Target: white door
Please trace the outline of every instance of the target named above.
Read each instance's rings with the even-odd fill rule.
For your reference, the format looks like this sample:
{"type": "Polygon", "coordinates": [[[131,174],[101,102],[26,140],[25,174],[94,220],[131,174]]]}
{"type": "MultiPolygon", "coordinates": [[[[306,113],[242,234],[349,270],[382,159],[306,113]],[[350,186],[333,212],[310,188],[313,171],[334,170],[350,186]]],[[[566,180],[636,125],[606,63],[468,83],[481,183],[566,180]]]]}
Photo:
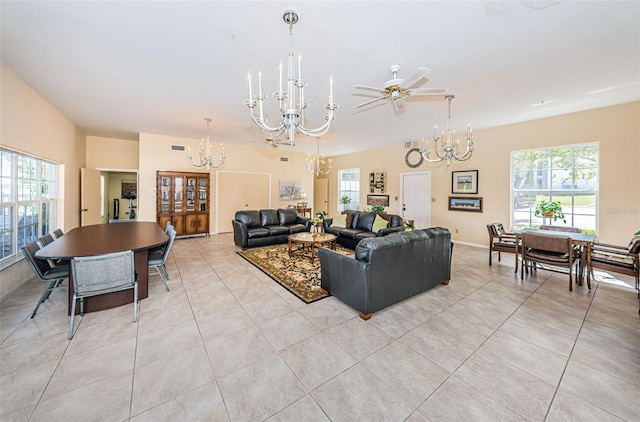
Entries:
{"type": "Polygon", "coordinates": [[[402,203],[401,216],[407,220],[413,220],[415,228],[420,229],[430,227],[431,221],[431,189],[430,172],[424,173],[410,173],[402,174],[402,195],[401,199],[402,203]]]}
{"type": "Polygon", "coordinates": [[[82,168],[80,180],[81,182],[80,215],[80,225],[84,226],[102,223],[101,215],[101,188],[100,171],[91,169],[82,168]]]}

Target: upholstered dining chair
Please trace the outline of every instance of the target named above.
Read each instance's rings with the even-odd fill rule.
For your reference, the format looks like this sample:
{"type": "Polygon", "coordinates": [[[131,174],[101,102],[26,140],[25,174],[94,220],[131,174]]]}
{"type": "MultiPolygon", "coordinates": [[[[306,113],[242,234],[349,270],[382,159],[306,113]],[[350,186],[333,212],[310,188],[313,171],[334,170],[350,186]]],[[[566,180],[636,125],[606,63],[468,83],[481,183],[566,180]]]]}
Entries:
{"type": "Polygon", "coordinates": [[[55,238],[56,240],[64,235],[63,231],[59,228],[55,230],[54,230],[53,234],[55,238]]]}
{"type": "Polygon", "coordinates": [[[62,265],[54,266],[47,260],[37,258],[35,254],[41,247],[37,242],[33,242],[21,248],[23,253],[38,279],[46,285],[32,314],[31,318],[35,317],[40,305],[49,297],[54,288],[58,287],[64,280],[69,277],[69,265],[62,265]]]}
{"type": "Polygon", "coordinates": [[[82,257],[76,257],[71,260],[71,265],[73,276],[73,296],[68,339],[72,340],[76,306],[76,302],[80,300],[80,314],[84,316],[84,298],[130,289],[133,289],[133,322],[137,322],[138,283],[135,268],[133,251],[127,251],[82,257]]]}
{"type": "Polygon", "coordinates": [[[640,300],[640,261],[639,257],[640,251],[640,236],[634,236],[626,247],[596,242],[594,242],[591,252],[591,267],[607,271],[633,276],[635,280],[635,287],[638,292],[638,296],[640,300]]]}
{"type": "MultiPolygon", "coordinates": [[[[491,224],[487,224],[487,228],[489,235],[489,265],[492,266],[492,258],[493,252],[498,252],[498,261],[501,261],[501,252],[516,253],[517,248],[521,247],[521,244],[514,233],[505,232],[502,223],[493,223],[491,224]]],[[[518,270],[518,262],[516,259],[515,268],[516,274],[518,270]]]]}
{"type": "Polygon", "coordinates": [[[155,269],[159,276],[167,291],[171,291],[167,282],[170,277],[166,268],[166,261],[169,255],[171,248],[176,236],[176,232],[173,226],[168,226],[166,231],[169,238],[168,242],[161,249],[155,250],[149,253],[148,262],[148,267],[155,269]]]}
{"type": "MultiPolygon", "coordinates": [[[[521,234],[522,240],[522,262],[521,279],[524,279],[524,271],[528,272],[530,264],[539,263],[549,265],[555,267],[567,268],[569,275],[569,290],[572,291],[572,270],[579,262],[579,255],[572,246],[571,237],[552,234],[547,234],[540,232],[524,232],[521,234]]],[[[589,282],[589,290],[591,287],[589,282]]]]}
{"type": "Polygon", "coordinates": [[[38,241],[41,247],[43,247],[53,242],[54,240],[52,234],[45,234],[38,239],[38,241]]]}
{"type": "Polygon", "coordinates": [[[577,233],[581,233],[581,229],[577,227],[569,226],[562,226],[546,225],[542,225],[538,227],[540,230],[557,231],[568,232],[577,233]]]}

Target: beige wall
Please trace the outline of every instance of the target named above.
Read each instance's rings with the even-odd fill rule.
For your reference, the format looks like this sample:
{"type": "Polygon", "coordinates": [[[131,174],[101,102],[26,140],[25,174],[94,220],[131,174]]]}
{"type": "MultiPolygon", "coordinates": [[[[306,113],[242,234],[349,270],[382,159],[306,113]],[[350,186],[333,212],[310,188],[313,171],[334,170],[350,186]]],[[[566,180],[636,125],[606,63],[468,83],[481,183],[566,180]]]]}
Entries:
{"type": "Polygon", "coordinates": [[[137,170],[139,159],[139,148],[138,141],[125,140],[121,139],[90,136],[86,136],[86,167],[92,169],[120,170],[124,171],[129,170],[137,170]]]}
{"type": "Polygon", "coordinates": [[[486,224],[498,221],[510,226],[510,151],[537,148],[549,146],[599,142],[600,152],[600,168],[598,238],[603,242],[626,245],[636,231],[640,229],[640,185],[638,181],[638,164],[640,160],[640,101],[626,104],[494,128],[474,131],[476,151],[468,162],[452,166],[425,164],[416,169],[409,168],[403,161],[407,150],[400,141],[398,145],[363,153],[333,157],[334,169],[329,176],[329,203],[330,215],[338,210],[337,175],[339,169],[358,167],[361,172],[361,204],[366,204],[366,192],[368,173],[375,171],[387,171],[390,200],[389,212],[399,213],[399,203],[393,199],[400,196],[400,172],[430,171],[432,179],[432,226],[442,226],[451,229],[455,241],[479,245],[487,245],[486,224]],[[483,197],[483,213],[472,213],[447,210],[447,201],[451,188],[451,171],[479,169],[479,196],[483,197]]]}
{"type": "MultiPolygon", "coordinates": [[[[225,153],[227,158],[222,168],[226,171],[245,171],[267,173],[271,173],[271,208],[285,207],[290,204],[295,204],[296,201],[280,201],[278,197],[280,180],[299,180],[302,184],[302,190],[308,193],[309,198],[313,198],[313,176],[306,171],[306,154],[295,152],[286,148],[273,149],[267,146],[251,147],[229,144],[225,144],[225,153]],[[288,162],[281,161],[280,157],[288,157],[288,162]]],[[[186,152],[171,150],[171,144],[189,146],[197,152],[200,140],[141,133],[139,142],[140,146],[139,176],[138,219],[155,222],[156,210],[156,174],[157,170],[168,171],[179,171],[196,172],[204,170],[195,168],[186,160],[186,152]]],[[[215,185],[215,170],[211,168],[210,213],[210,227],[212,231],[215,227],[216,211],[215,200],[216,196],[215,185]]]]}
{"type": "MultiPolygon", "coordinates": [[[[1,106],[0,117],[0,142],[3,146],[61,164],[64,170],[63,203],[64,212],[59,214],[58,224],[65,232],[79,225],[79,169],[85,165],[85,136],[75,125],[64,116],[3,64],[0,64],[1,79],[0,102],[1,106]]],[[[0,296],[4,295],[32,275],[32,271],[22,259],[16,264],[0,272],[0,296]]]]}

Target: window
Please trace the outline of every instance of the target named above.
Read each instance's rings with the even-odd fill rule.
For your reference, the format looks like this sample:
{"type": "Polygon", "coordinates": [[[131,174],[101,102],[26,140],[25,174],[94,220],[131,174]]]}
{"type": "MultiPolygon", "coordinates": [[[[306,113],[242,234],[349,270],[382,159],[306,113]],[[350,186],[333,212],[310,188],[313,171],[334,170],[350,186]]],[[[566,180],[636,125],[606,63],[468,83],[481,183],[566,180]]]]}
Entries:
{"type": "MultiPolygon", "coordinates": [[[[545,224],[544,218],[535,216],[535,205],[541,200],[556,200],[561,202],[568,226],[578,227],[587,232],[595,233],[597,224],[598,176],[598,159],[599,147],[597,143],[586,144],[531,150],[513,151],[511,155],[512,183],[512,225],[515,230],[545,224]]],[[[553,224],[564,224],[559,220],[553,224]]]]}
{"type": "Polygon", "coordinates": [[[359,209],[360,187],[360,170],[357,168],[353,169],[340,170],[338,179],[339,181],[338,193],[339,191],[338,201],[339,207],[338,211],[342,211],[346,209],[352,209],[356,210],[359,209]],[[348,204],[343,203],[342,198],[347,196],[350,200],[348,204]]]}
{"type": "Polygon", "coordinates": [[[16,257],[20,252],[21,247],[54,230],[57,215],[58,183],[58,168],[56,164],[4,149],[0,149],[0,244],[2,248],[0,252],[0,263],[6,262],[9,258],[16,257]]]}

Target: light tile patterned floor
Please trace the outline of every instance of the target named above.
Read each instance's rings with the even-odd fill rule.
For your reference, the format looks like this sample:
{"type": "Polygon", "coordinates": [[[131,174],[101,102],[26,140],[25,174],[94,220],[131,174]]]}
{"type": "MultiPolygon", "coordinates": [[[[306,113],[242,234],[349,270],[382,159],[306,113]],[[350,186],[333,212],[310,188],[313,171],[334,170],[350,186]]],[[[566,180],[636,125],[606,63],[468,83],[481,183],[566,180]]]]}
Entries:
{"type": "Polygon", "coordinates": [[[78,317],[75,339],[67,341],[66,286],[56,290],[33,319],[28,319],[43,286],[33,280],[0,303],[0,421],[71,421],[92,419],[102,421],[357,421],[585,420],[640,420],[640,322],[632,278],[598,273],[591,292],[580,286],[568,291],[567,275],[540,270],[521,279],[513,271],[513,255],[505,254],[501,263],[488,267],[488,250],[460,245],[454,247],[453,276],[449,286],[440,286],[377,313],[365,323],[356,312],[332,297],[307,305],[238,256],[230,234],[175,241],[169,267],[171,292],[166,292],[157,275],[150,276],[150,297],[140,302],[139,322],[133,325],[130,305],[78,317]]]}

